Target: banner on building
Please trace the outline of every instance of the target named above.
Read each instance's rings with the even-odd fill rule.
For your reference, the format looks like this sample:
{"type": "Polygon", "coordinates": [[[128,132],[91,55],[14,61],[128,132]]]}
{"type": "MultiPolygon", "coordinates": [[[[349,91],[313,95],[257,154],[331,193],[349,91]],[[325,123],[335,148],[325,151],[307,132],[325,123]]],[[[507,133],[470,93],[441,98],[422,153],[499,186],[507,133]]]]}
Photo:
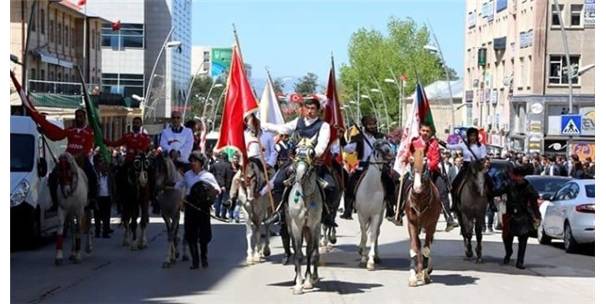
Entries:
{"type": "Polygon", "coordinates": [[[232,56],[232,48],[213,48],[211,52],[211,62],[212,66],[211,71],[211,76],[214,77],[226,74],[230,67],[232,56]]]}
{"type": "Polygon", "coordinates": [[[595,0],[585,0],[584,19],[584,27],[587,28],[595,28],[595,0]]]}
{"type": "Polygon", "coordinates": [[[586,136],[595,136],[595,107],[586,107],[580,109],[579,113],[581,116],[582,121],[581,124],[581,135],[586,136]]]}
{"type": "Polygon", "coordinates": [[[588,157],[591,157],[592,160],[595,160],[595,143],[591,142],[576,142],[578,143],[573,143],[571,146],[571,151],[578,156],[580,160],[584,160],[588,157]]]}
{"type": "Polygon", "coordinates": [[[544,152],[547,154],[565,154],[567,150],[568,146],[567,145],[567,141],[562,139],[558,139],[554,140],[555,139],[548,140],[550,139],[546,139],[545,141],[544,139],[544,152]]]}

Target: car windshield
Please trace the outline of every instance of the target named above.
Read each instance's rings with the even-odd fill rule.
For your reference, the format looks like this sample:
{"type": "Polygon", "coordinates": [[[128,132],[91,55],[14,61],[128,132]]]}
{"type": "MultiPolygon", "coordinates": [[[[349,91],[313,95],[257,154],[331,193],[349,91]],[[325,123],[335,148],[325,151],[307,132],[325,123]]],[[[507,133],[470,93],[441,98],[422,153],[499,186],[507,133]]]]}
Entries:
{"type": "Polygon", "coordinates": [[[34,136],[27,134],[11,134],[10,149],[10,160],[11,172],[29,172],[32,170],[34,163],[34,136]]]}
{"type": "Polygon", "coordinates": [[[591,198],[595,198],[595,184],[590,184],[592,185],[585,185],[585,189],[586,191],[587,197],[591,198]]]}
{"type": "Polygon", "coordinates": [[[535,190],[536,191],[540,193],[554,193],[561,188],[562,185],[568,181],[567,179],[563,179],[547,178],[537,178],[535,179],[529,180],[529,181],[535,190]]]}

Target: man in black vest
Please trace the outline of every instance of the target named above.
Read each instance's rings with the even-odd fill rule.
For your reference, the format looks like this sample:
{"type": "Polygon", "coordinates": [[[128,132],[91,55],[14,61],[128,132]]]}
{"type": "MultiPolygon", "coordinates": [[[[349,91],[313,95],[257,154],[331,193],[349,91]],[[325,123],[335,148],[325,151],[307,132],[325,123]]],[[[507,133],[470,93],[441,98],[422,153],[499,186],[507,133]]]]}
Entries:
{"type": "MultiPolygon", "coordinates": [[[[374,116],[366,115],[362,119],[363,130],[351,138],[350,142],[344,147],[344,151],[348,153],[356,152],[359,164],[355,171],[350,177],[345,193],[345,208],[344,212],[340,217],[344,219],[352,219],[351,215],[355,198],[354,187],[358,182],[363,172],[368,168],[369,160],[373,150],[373,145],[376,140],[381,139],[385,139],[385,135],[379,132],[377,128],[377,121],[374,116]]],[[[381,179],[385,189],[387,206],[386,218],[393,219],[395,213],[393,207],[395,204],[395,185],[392,179],[389,175],[389,168],[383,167],[381,179]]]]}
{"type": "MultiPolygon", "coordinates": [[[[314,157],[317,164],[321,159],[329,145],[330,135],[330,128],[329,124],[321,120],[318,115],[320,108],[320,104],[319,100],[314,98],[305,100],[303,112],[303,116],[282,125],[278,125],[270,123],[262,123],[261,128],[281,134],[292,134],[291,141],[295,143],[304,138],[314,139],[315,143],[314,152],[314,157]]],[[[279,205],[275,213],[263,223],[272,223],[278,221],[280,217],[279,209],[285,204],[284,201],[288,195],[288,189],[286,189],[279,205]]],[[[274,185],[283,185],[289,174],[281,174],[276,176],[272,179],[274,185]]],[[[323,215],[323,224],[330,226],[337,226],[329,217],[323,215]]],[[[321,186],[324,188],[326,187],[326,182],[319,178],[321,186]]]]}

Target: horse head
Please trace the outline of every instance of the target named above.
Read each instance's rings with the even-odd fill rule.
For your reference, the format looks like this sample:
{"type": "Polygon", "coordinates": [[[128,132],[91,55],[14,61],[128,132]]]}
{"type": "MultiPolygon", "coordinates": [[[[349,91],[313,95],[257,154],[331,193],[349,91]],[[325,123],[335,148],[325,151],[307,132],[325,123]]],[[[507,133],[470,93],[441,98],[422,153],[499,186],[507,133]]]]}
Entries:
{"type": "Polygon", "coordinates": [[[486,186],[485,175],[485,169],[484,162],[480,160],[470,162],[469,167],[468,176],[473,182],[480,196],[484,197],[486,194],[486,189],[485,184],[486,186]]]}
{"type": "Polygon", "coordinates": [[[63,194],[66,198],[72,194],[75,190],[77,186],[78,182],[78,169],[77,164],[75,158],[71,154],[66,152],[59,156],[58,169],[58,175],[59,185],[63,194]]]}
{"type": "Polygon", "coordinates": [[[383,161],[388,161],[392,159],[393,155],[391,147],[388,141],[383,139],[377,139],[373,144],[373,156],[377,159],[383,161]]]}
{"type": "Polygon", "coordinates": [[[255,194],[258,190],[258,189],[262,182],[262,175],[261,168],[259,168],[258,164],[253,161],[249,161],[246,166],[244,172],[242,179],[243,179],[243,185],[246,191],[246,199],[248,203],[252,202],[255,198],[255,194]]]}
{"type": "Polygon", "coordinates": [[[295,176],[295,182],[302,184],[308,179],[311,174],[312,170],[313,157],[314,153],[314,147],[313,142],[309,139],[304,138],[298,143],[296,150],[296,154],[294,160],[293,165],[295,176]]]}
{"type": "Polygon", "coordinates": [[[423,149],[416,149],[413,155],[414,160],[413,167],[413,172],[414,176],[413,183],[413,189],[416,194],[423,192],[423,184],[426,184],[427,177],[423,174],[425,169],[424,160],[425,155],[423,149]]]}
{"type": "Polygon", "coordinates": [[[175,184],[177,180],[178,173],[174,164],[168,155],[160,154],[154,158],[154,164],[153,168],[156,190],[161,191],[167,186],[171,186],[175,184]]]}
{"type": "Polygon", "coordinates": [[[149,158],[145,153],[139,153],[135,158],[133,162],[133,168],[138,182],[140,187],[145,187],[148,183],[148,173],[150,169],[151,165],[149,158]]]}

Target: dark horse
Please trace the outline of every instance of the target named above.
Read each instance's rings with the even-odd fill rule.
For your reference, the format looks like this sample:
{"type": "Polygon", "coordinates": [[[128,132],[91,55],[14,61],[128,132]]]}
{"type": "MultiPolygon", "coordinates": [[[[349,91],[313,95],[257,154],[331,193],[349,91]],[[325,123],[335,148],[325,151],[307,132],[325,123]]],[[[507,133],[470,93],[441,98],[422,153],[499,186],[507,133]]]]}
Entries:
{"type": "Polygon", "coordinates": [[[465,248],[465,254],[467,258],[471,258],[473,254],[471,246],[471,240],[475,229],[477,246],[476,247],[476,263],[482,263],[482,231],[485,221],[485,216],[488,204],[487,193],[487,186],[484,169],[484,165],[482,161],[472,161],[462,178],[461,185],[457,191],[459,199],[459,205],[457,209],[457,217],[459,218],[461,227],[461,233],[463,237],[465,248]]]}
{"type": "Polygon", "coordinates": [[[405,206],[405,213],[408,220],[408,229],[410,241],[410,266],[409,287],[415,287],[420,283],[430,284],[431,280],[429,275],[431,271],[430,250],[439,216],[442,210],[439,193],[436,187],[431,180],[428,175],[424,174],[424,151],[421,149],[417,149],[414,154],[413,177],[413,186],[408,194],[405,206]],[[421,242],[419,236],[421,229],[425,230],[425,243],[421,250],[421,242]]]}
{"type": "Polygon", "coordinates": [[[147,246],[146,233],[147,224],[149,223],[149,213],[151,165],[151,157],[144,153],[138,153],[132,162],[125,163],[118,177],[118,186],[122,199],[122,216],[121,220],[125,230],[123,242],[123,246],[130,246],[130,250],[142,249],[147,246]],[[140,224],[140,234],[137,236],[137,219],[141,217],[140,224]]]}

